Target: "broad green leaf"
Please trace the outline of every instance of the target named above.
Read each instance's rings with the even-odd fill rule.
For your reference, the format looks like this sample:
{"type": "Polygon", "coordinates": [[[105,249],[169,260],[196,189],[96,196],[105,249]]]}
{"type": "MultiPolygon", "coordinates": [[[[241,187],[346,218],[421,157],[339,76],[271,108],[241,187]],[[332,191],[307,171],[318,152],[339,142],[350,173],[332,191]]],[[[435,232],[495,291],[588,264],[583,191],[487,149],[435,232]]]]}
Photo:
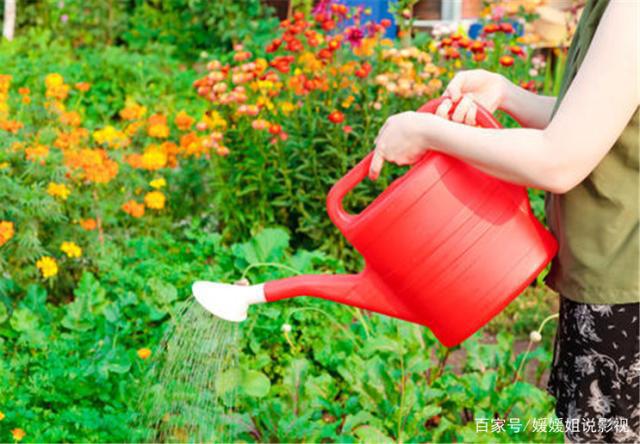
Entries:
{"type": "Polygon", "coordinates": [[[281,260],[285,250],[288,246],[290,237],[286,231],[280,228],[266,228],[247,242],[236,246],[235,255],[244,258],[250,264],[261,262],[276,261],[281,260]]]}
{"type": "Polygon", "coordinates": [[[367,425],[363,425],[365,426],[360,427],[355,430],[355,435],[361,440],[367,443],[381,443],[394,442],[391,438],[378,428],[367,425]]]}
{"type": "Polygon", "coordinates": [[[263,373],[256,371],[237,368],[234,368],[218,375],[215,382],[216,391],[221,395],[232,392],[236,390],[240,393],[252,397],[262,397],[266,396],[270,389],[271,384],[269,380],[263,373]]]}
{"type": "Polygon", "coordinates": [[[17,331],[22,332],[27,332],[38,329],[38,318],[30,309],[26,308],[17,308],[13,313],[10,321],[10,325],[17,331]]]}

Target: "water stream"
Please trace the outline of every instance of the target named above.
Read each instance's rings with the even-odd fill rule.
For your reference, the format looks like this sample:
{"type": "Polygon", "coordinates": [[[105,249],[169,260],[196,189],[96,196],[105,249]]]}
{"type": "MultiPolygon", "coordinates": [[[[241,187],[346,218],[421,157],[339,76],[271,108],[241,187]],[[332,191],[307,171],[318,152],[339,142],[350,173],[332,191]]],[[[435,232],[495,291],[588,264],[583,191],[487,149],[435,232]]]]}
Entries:
{"type": "Polygon", "coordinates": [[[215,384],[218,375],[237,365],[239,334],[238,324],[219,319],[204,310],[192,297],[174,318],[173,324],[161,342],[160,350],[155,354],[153,366],[148,373],[140,402],[140,418],[139,430],[142,441],[149,442],[225,442],[229,432],[226,421],[231,408],[226,405],[233,405],[233,394],[225,393],[225,404],[216,391],[215,384]]]}

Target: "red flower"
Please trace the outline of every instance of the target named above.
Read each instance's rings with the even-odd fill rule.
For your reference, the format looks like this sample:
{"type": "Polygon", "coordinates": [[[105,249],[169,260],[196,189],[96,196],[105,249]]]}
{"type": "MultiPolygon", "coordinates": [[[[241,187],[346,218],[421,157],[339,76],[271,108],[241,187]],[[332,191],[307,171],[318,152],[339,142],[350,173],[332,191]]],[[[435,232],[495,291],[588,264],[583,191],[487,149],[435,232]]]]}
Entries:
{"type": "Polygon", "coordinates": [[[510,47],[510,49],[511,53],[515,55],[520,56],[524,55],[524,51],[522,47],[515,45],[514,45],[510,47]]]}
{"type": "Polygon", "coordinates": [[[485,60],[486,58],[486,53],[484,52],[477,52],[473,54],[473,60],[476,62],[481,62],[485,60]]]}
{"type": "Polygon", "coordinates": [[[301,41],[300,41],[296,39],[292,39],[288,42],[287,46],[287,50],[291,51],[292,52],[296,52],[301,51],[304,47],[301,41]]]}
{"type": "Polygon", "coordinates": [[[328,117],[329,121],[335,124],[339,124],[343,122],[345,119],[345,117],[343,113],[339,111],[335,110],[330,113],[328,117]]]}
{"type": "Polygon", "coordinates": [[[347,134],[351,133],[353,129],[352,128],[351,126],[347,125],[346,124],[343,128],[343,132],[346,134],[347,134]]]}
{"type": "Polygon", "coordinates": [[[355,72],[355,75],[359,78],[365,78],[368,76],[372,69],[371,64],[365,61],[355,72]]]}
{"type": "Polygon", "coordinates": [[[294,59],[294,56],[278,56],[272,61],[270,65],[279,71],[283,73],[288,73],[290,69],[290,66],[294,59]]]}
{"type": "Polygon", "coordinates": [[[465,37],[458,41],[458,45],[461,47],[466,49],[467,48],[471,45],[471,40],[465,37]]]}
{"type": "Polygon", "coordinates": [[[338,49],[341,45],[340,41],[336,39],[333,39],[328,42],[328,48],[332,51],[334,51],[338,49]]]}
{"type": "Polygon", "coordinates": [[[280,46],[282,42],[282,40],[280,39],[275,39],[267,45],[266,50],[267,53],[272,53],[276,51],[280,46]]]}
{"type": "Polygon", "coordinates": [[[301,21],[303,20],[305,16],[303,12],[298,11],[294,13],[294,20],[297,21],[301,21]]]}
{"type": "Polygon", "coordinates": [[[458,59],[460,58],[460,54],[457,49],[453,48],[447,48],[445,52],[445,58],[448,59],[458,59]]]}
{"type": "Polygon", "coordinates": [[[379,24],[385,28],[389,28],[392,24],[391,20],[389,19],[382,19],[379,24]]]}
{"type": "Polygon", "coordinates": [[[269,133],[276,135],[280,134],[282,132],[282,128],[280,125],[276,124],[272,124],[269,128],[269,133]]]}
{"type": "Polygon", "coordinates": [[[443,38],[440,44],[441,47],[446,47],[451,45],[452,43],[452,39],[450,38],[443,38]]]}
{"type": "Polygon", "coordinates": [[[333,30],[335,27],[335,23],[333,20],[329,19],[330,20],[325,20],[322,24],[322,26],[323,30],[328,32],[329,31],[333,30]]]}
{"type": "Polygon", "coordinates": [[[483,32],[487,34],[489,34],[497,32],[500,30],[500,26],[497,24],[493,23],[489,23],[483,28],[483,32]]]}
{"type": "Polygon", "coordinates": [[[459,41],[462,37],[462,35],[461,34],[456,32],[451,36],[451,40],[455,41],[459,41]]]}
{"type": "Polygon", "coordinates": [[[361,29],[354,27],[350,27],[346,29],[346,33],[347,39],[352,46],[360,46],[361,42],[364,37],[364,33],[361,29]]]}
{"type": "Polygon", "coordinates": [[[512,24],[507,22],[505,22],[500,24],[500,31],[505,32],[503,33],[510,34],[515,32],[514,28],[512,24]]]}
{"type": "Polygon", "coordinates": [[[332,55],[332,53],[329,49],[325,48],[324,48],[320,50],[318,54],[318,57],[323,60],[327,60],[331,59],[332,55]]]}
{"type": "Polygon", "coordinates": [[[470,47],[471,51],[475,53],[484,51],[485,43],[481,41],[474,41],[471,45],[470,47]]]}
{"type": "Polygon", "coordinates": [[[513,65],[514,63],[514,58],[510,56],[505,55],[505,56],[500,57],[499,61],[501,65],[505,67],[509,67],[513,65]]]}

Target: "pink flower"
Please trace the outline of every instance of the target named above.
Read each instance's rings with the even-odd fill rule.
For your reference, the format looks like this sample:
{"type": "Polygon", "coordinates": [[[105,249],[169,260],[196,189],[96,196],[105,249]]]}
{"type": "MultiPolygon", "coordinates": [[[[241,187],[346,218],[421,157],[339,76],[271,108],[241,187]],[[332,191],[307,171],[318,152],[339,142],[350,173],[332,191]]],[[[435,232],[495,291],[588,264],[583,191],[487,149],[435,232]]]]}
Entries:
{"type": "Polygon", "coordinates": [[[347,134],[351,133],[353,129],[352,128],[350,125],[346,125],[344,126],[343,127],[343,131],[346,135],[347,134]]]}

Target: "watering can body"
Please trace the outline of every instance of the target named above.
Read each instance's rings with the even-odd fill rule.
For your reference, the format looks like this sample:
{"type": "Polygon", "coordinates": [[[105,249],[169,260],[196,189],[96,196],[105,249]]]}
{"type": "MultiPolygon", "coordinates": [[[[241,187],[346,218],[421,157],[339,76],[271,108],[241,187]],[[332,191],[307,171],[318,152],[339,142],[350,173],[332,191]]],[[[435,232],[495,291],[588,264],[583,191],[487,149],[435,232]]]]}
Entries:
{"type": "MultiPolygon", "coordinates": [[[[372,152],[332,187],[327,198],[327,210],[331,219],[347,239],[365,259],[366,265],[361,273],[354,275],[321,275],[301,276],[264,283],[264,296],[267,302],[302,295],[316,296],[355,306],[427,326],[444,346],[454,346],[473,334],[516,298],[551,260],[557,251],[557,242],[534,216],[531,210],[526,189],[492,177],[457,159],[440,153],[430,151],[401,177],[396,180],[359,214],[350,214],[343,209],[342,201],[346,194],[367,176],[372,152]]],[[[477,116],[478,125],[487,128],[500,128],[499,124],[488,111],[479,108],[477,116]]],[[[434,112],[441,100],[434,100],[419,108],[420,112],[434,112]]]]}

